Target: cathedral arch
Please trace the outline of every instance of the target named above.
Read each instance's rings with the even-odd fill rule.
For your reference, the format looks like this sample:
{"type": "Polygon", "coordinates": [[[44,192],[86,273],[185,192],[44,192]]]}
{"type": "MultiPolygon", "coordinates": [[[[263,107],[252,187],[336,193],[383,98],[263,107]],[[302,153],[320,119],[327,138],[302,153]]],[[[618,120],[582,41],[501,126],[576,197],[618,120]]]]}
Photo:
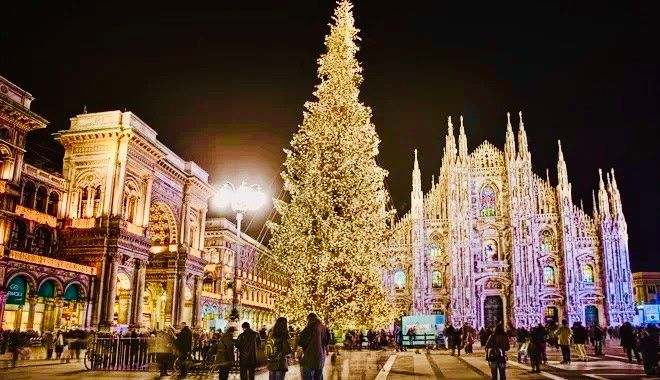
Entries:
{"type": "Polygon", "coordinates": [[[479,203],[480,207],[480,216],[485,217],[493,217],[497,215],[497,191],[495,185],[492,183],[487,183],[481,188],[480,193],[479,203]]]}
{"type": "Polygon", "coordinates": [[[48,197],[48,192],[45,186],[39,186],[39,187],[36,193],[35,202],[35,210],[45,213],[47,209],[48,197]]]}
{"type": "Polygon", "coordinates": [[[129,222],[134,223],[136,219],[138,211],[138,206],[140,198],[140,187],[133,177],[131,177],[126,180],[126,183],[124,188],[123,209],[123,213],[125,220],[129,222]]]}
{"type": "Polygon", "coordinates": [[[156,201],[151,204],[149,223],[151,236],[151,244],[158,246],[177,244],[177,230],[176,219],[171,207],[163,201],[156,201]]]}
{"type": "Polygon", "coordinates": [[[60,197],[59,193],[55,191],[52,191],[49,196],[48,199],[47,209],[46,211],[48,214],[53,216],[57,216],[58,209],[58,205],[60,197]]]}
{"type": "Polygon", "coordinates": [[[23,186],[23,190],[21,200],[21,204],[29,208],[33,208],[34,206],[36,194],[36,187],[33,181],[26,181],[23,186]]]}

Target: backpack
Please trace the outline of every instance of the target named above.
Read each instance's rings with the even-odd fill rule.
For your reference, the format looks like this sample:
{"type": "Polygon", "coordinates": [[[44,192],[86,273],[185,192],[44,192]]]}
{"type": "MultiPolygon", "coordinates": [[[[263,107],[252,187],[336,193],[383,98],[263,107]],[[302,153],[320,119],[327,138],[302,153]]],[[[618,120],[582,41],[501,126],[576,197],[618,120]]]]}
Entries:
{"type": "Polygon", "coordinates": [[[503,349],[496,346],[491,348],[488,352],[487,361],[501,363],[506,361],[506,357],[503,349]]]}

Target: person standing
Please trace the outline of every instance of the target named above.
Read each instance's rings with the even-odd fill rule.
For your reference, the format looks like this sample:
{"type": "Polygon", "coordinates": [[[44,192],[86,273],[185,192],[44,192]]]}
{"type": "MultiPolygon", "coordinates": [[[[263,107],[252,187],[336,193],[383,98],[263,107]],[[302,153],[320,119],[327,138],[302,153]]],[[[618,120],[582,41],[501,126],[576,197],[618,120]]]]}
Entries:
{"type": "Polygon", "coordinates": [[[533,373],[541,373],[540,366],[542,359],[542,354],[544,350],[545,342],[545,338],[546,332],[544,327],[540,323],[533,328],[530,333],[530,340],[529,344],[528,349],[532,370],[533,373]]]}
{"type": "Polygon", "coordinates": [[[46,332],[45,334],[44,332],[43,345],[46,350],[46,359],[48,360],[52,359],[53,351],[55,344],[53,336],[51,332],[46,332]]]}
{"type": "Polygon", "coordinates": [[[219,380],[228,380],[230,371],[235,362],[234,349],[235,347],[233,337],[236,328],[230,325],[222,335],[217,343],[217,347],[215,361],[219,369],[219,380]]]}
{"type": "Polygon", "coordinates": [[[284,380],[288,369],[288,363],[287,356],[292,352],[289,342],[289,335],[287,331],[287,319],[283,317],[277,318],[277,320],[272,330],[266,339],[265,352],[267,360],[267,367],[269,371],[269,380],[284,380]]]}
{"type": "Polygon", "coordinates": [[[256,352],[259,345],[259,337],[257,333],[250,328],[250,324],[247,322],[243,322],[242,326],[243,332],[238,336],[236,344],[239,354],[240,376],[241,380],[254,380],[255,376],[255,371],[257,364],[256,352]]]}
{"type": "Polygon", "coordinates": [[[639,349],[642,353],[643,363],[644,370],[647,375],[655,375],[659,374],[658,369],[658,353],[659,347],[657,337],[651,334],[647,331],[642,331],[640,340],[639,341],[639,349]]]}
{"type": "Polygon", "coordinates": [[[154,347],[154,351],[156,355],[156,359],[159,365],[160,372],[160,376],[170,376],[167,372],[169,365],[169,361],[172,351],[172,345],[173,339],[171,335],[164,331],[158,331],[158,332],[155,338],[154,347]]]}
{"type": "Polygon", "coordinates": [[[298,346],[302,347],[303,351],[303,355],[300,361],[300,365],[303,370],[303,380],[323,380],[323,369],[327,353],[327,347],[330,341],[330,335],[328,329],[324,326],[315,313],[310,313],[307,317],[307,326],[303,329],[298,338],[298,346]]]}
{"type": "Polygon", "coordinates": [[[61,331],[62,330],[58,330],[55,341],[55,348],[56,358],[60,360],[63,351],[64,345],[64,337],[61,331]]]}
{"type": "Polygon", "coordinates": [[[636,345],[637,344],[634,330],[630,322],[625,321],[622,325],[619,330],[620,342],[621,345],[627,355],[629,363],[633,362],[632,361],[632,354],[634,353],[637,361],[641,363],[641,359],[638,351],[636,345]]]}
{"type": "Polygon", "coordinates": [[[499,372],[499,375],[500,380],[506,380],[506,362],[507,360],[506,353],[510,348],[508,335],[505,332],[502,324],[498,324],[494,332],[487,341],[485,346],[486,352],[486,359],[488,362],[491,369],[491,380],[497,380],[499,372]]]}
{"type": "Polygon", "coordinates": [[[580,359],[581,360],[586,362],[587,358],[585,346],[587,339],[587,331],[580,321],[575,321],[572,329],[573,331],[573,342],[575,346],[576,351],[580,359]]]}
{"type": "Polygon", "coordinates": [[[180,377],[184,379],[187,375],[188,369],[188,363],[189,357],[192,347],[193,336],[192,332],[185,322],[181,322],[182,327],[180,332],[176,336],[176,346],[179,351],[179,355],[180,377]]]}
{"type": "Polygon", "coordinates": [[[445,337],[447,344],[447,348],[452,350],[451,356],[452,355],[453,357],[454,353],[454,349],[453,342],[455,333],[455,329],[452,323],[448,323],[448,324],[445,328],[445,337]]]}
{"type": "Polygon", "coordinates": [[[593,340],[595,355],[598,356],[602,356],[603,354],[602,350],[603,348],[603,342],[605,335],[603,330],[599,325],[595,323],[593,326],[593,340]]]}
{"type": "Polygon", "coordinates": [[[557,328],[556,334],[558,339],[558,343],[561,349],[563,359],[559,364],[570,364],[571,360],[571,355],[570,348],[572,332],[568,325],[568,321],[564,319],[562,321],[562,325],[558,330],[557,328]]]}

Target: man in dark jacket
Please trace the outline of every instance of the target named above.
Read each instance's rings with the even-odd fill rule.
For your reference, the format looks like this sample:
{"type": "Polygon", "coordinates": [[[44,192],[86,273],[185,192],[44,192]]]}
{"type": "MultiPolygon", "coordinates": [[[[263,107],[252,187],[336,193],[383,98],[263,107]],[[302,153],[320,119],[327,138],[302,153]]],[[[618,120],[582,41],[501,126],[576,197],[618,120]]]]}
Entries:
{"type": "Polygon", "coordinates": [[[176,336],[176,345],[179,351],[180,377],[183,378],[187,376],[188,366],[187,362],[189,358],[190,353],[192,349],[192,344],[193,336],[192,332],[185,322],[182,322],[181,325],[182,326],[180,332],[176,336]]]}
{"type": "Polygon", "coordinates": [[[628,357],[628,361],[632,363],[632,353],[634,352],[636,358],[638,362],[641,362],[641,358],[637,349],[637,343],[634,331],[632,325],[628,322],[624,322],[619,330],[620,339],[620,343],[622,347],[626,353],[628,357]]]}
{"type": "Polygon", "coordinates": [[[596,356],[602,356],[603,354],[602,350],[604,337],[605,337],[605,334],[603,330],[599,325],[595,323],[593,327],[592,334],[593,332],[593,341],[595,353],[596,356]]]}
{"type": "Polygon", "coordinates": [[[254,380],[255,376],[255,369],[257,366],[257,348],[261,342],[257,333],[251,329],[249,322],[243,322],[242,327],[243,331],[237,338],[236,346],[239,350],[239,354],[240,376],[241,380],[254,380]]]}
{"type": "Polygon", "coordinates": [[[303,380],[321,380],[323,377],[323,369],[327,352],[327,347],[330,341],[330,335],[328,329],[325,327],[314,313],[310,313],[307,317],[307,326],[303,329],[298,338],[298,346],[302,347],[303,351],[303,356],[300,361],[300,365],[303,370],[303,380]]]}

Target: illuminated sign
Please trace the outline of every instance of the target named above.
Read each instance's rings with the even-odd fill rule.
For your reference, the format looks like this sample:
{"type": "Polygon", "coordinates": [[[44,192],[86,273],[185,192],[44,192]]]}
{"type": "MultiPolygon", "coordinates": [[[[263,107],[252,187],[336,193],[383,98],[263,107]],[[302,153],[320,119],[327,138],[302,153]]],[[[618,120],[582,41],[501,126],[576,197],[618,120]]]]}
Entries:
{"type": "Polygon", "coordinates": [[[26,291],[26,281],[23,276],[18,276],[13,278],[8,287],[6,302],[8,304],[22,305],[25,303],[26,291]]]}

